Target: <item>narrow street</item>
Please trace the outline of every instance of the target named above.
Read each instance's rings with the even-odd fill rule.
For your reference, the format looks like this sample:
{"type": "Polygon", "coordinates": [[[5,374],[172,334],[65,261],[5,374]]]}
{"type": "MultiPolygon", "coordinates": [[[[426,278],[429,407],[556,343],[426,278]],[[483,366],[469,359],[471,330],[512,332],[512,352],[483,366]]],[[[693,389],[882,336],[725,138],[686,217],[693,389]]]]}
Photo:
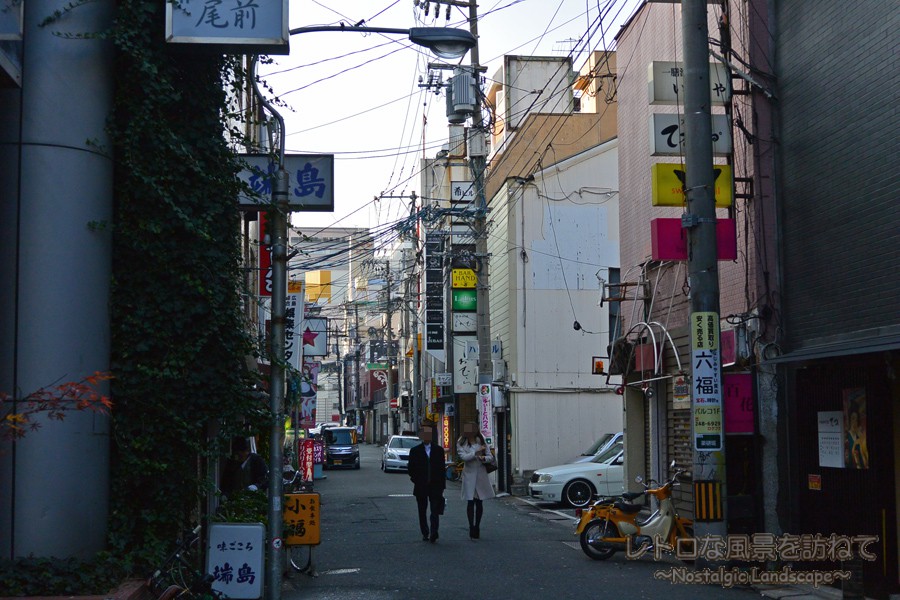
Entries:
{"type": "MultiPolygon", "coordinates": [[[[758,591],[695,585],[676,585],[654,578],[654,572],[683,568],[674,558],[659,562],[648,560],[628,561],[621,553],[604,562],[595,562],[584,555],[573,532],[573,522],[558,513],[567,511],[543,510],[520,499],[508,496],[486,501],[480,540],[469,540],[464,501],[460,499],[460,483],[447,482],[447,511],[441,522],[439,541],[434,544],[421,541],[411,483],[405,473],[383,473],[380,469],[381,447],[361,444],[362,465],[360,470],[325,470],[325,478],[315,482],[315,490],[321,494],[321,544],[313,549],[313,565],[317,576],[294,573],[285,578],[283,599],[398,599],[425,598],[440,600],[515,598],[576,598],[599,597],[691,599],[696,598],[760,598],[758,591]]],[[[300,554],[305,563],[308,553],[304,548],[300,554]]]]}

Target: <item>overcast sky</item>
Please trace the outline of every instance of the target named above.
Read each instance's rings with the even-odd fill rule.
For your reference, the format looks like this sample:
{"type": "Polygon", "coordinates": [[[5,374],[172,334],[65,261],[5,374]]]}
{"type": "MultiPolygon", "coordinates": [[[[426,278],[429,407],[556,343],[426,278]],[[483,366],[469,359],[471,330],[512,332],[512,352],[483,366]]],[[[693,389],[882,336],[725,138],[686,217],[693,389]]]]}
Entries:
{"type": "MultiPolygon", "coordinates": [[[[354,226],[372,227],[399,219],[408,212],[409,199],[388,199],[372,202],[379,194],[407,196],[414,190],[419,193],[418,165],[421,157],[433,157],[448,137],[444,98],[420,87],[419,81],[428,77],[427,63],[438,59],[413,45],[403,36],[323,31],[292,36],[290,56],[273,56],[274,64],[260,66],[260,73],[286,106],[279,108],[287,123],[287,152],[292,153],[335,153],[335,213],[294,213],[293,224],[299,227],[354,226]]],[[[609,45],[622,22],[632,14],[641,0],[481,0],[479,7],[479,51],[488,79],[494,75],[506,54],[533,56],[564,56],[575,50],[575,70],[582,68],[588,48],[603,49],[603,31],[609,45]],[[601,26],[597,20],[600,14],[606,15],[601,26]]],[[[436,16],[435,3],[430,1],[427,17],[421,0],[416,8],[413,0],[290,0],[290,28],[317,25],[356,24],[363,20],[370,27],[409,28],[419,26],[446,26],[467,28],[467,9],[452,8],[447,22],[445,4],[436,16]]],[[[470,54],[461,63],[470,64],[470,54]]]]}

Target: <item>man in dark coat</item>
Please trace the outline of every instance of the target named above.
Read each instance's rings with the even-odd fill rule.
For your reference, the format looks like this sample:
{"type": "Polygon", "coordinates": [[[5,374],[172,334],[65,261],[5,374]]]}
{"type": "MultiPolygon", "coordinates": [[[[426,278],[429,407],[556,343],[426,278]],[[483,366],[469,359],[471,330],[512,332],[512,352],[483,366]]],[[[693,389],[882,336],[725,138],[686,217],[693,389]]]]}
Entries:
{"type": "Polygon", "coordinates": [[[413,493],[417,501],[420,527],[424,541],[429,541],[433,544],[438,538],[439,516],[443,511],[444,503],[443,492],[445,488],[445,456],[444,449],[439,445],[433,442],[433,429],[430,425],[422,429],[420,435],[423,443],[412,448],[409,454],[408,473],[414,485],[413,493]],[[430,503],[430,525],[425,513],[430,503]]]}

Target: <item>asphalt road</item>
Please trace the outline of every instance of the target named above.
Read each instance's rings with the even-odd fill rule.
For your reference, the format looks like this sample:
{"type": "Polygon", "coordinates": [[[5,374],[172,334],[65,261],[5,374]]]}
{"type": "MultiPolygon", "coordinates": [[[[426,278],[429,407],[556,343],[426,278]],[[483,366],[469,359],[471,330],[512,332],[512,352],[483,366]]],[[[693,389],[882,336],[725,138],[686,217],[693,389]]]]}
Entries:
{"type": "MultiPolygon", "coordinates": [[[[421,541],[411,483],[406,473],[383,473],[380,469],[381,447],[361,444],[362,465],[360,470],[325,470],[325,479],[315,480],[315,491],[321,494],[321,544],[312,548],[312,564],[316,577],[297,572],[284,579],[283,600],[316,599],[405,599],[448,600],[522,598],[664,598],[671,600],[703,598],[760,598],[759,593],[748,588],[726,589],[719,586],[674,584],[655,578],[656,573],[685,568],[672,557],[659,562],[644,558],[630,561],[620,554],[601,562],[590,560],[580,549],[569,512],[551,505],[537,506],[509,496],[486,501],[480,540],[470,540],[459,483],[447,482],[447,511],[441,522],[439,540],[434,544],[421,541]]],[[[309,555],[305,547],[300,554],[305,563],[309,555]]]]}

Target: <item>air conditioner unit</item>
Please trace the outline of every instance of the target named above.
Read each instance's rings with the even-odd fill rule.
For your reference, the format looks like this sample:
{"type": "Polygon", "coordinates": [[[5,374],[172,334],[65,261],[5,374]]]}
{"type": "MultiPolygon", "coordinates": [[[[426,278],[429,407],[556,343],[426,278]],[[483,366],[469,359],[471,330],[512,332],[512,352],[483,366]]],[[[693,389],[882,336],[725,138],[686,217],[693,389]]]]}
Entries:
{"type": "Polygon", "coordinates": [[[504,381],[506,378],[506,365],[505,360],[501,359],[495,359],[491,361],[492,363],[492,381],[495,382],[504,381]]]}

